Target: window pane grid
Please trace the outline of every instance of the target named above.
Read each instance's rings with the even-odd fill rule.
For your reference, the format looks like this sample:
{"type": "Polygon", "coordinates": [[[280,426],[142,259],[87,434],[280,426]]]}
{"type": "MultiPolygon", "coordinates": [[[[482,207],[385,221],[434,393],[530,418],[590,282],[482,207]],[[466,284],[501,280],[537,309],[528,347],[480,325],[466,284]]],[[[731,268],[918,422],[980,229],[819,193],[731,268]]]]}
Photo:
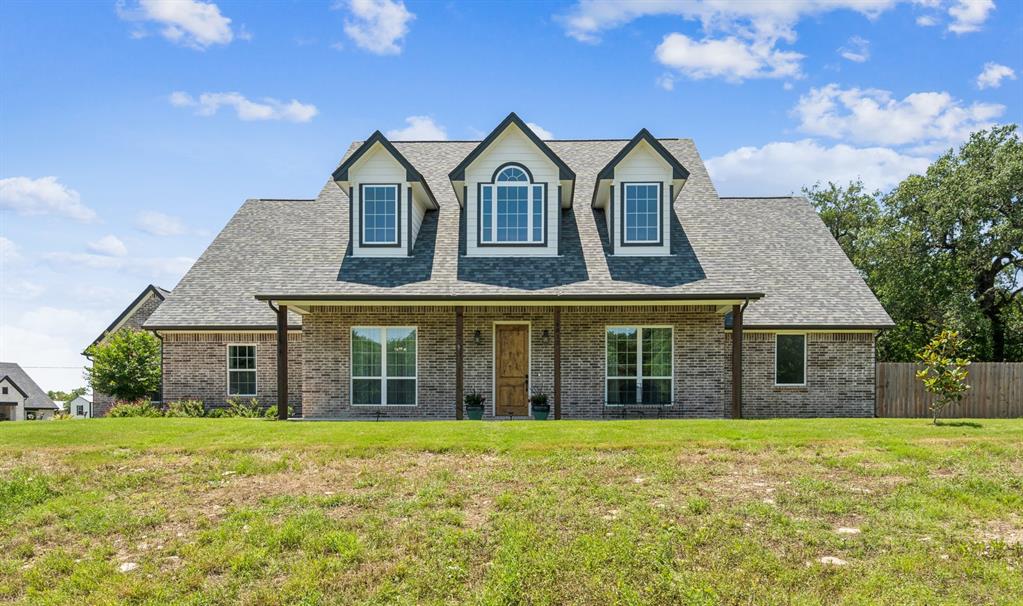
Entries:
{"type": "Polygon", "coordinates": [[[357,405],[415,405],[417,389],[416,360],[417,328],[390,327],[382,328],[357,327],[352,329],[352,404],[357,405]]]}
{"type": "Polygon", "coordinates": [[[656,242],[659,238],[659,191],[660,187],[656,184],[625,184],[625,242],[656,242]]]}
{"type": "Polygon", "coordinates": [[[672,329],[668,327],[609,327],[606,332],[607,362],[606,377],[607,403],[614,405],[645,404],[671,404],[673,363],[672,356],[672,329]]]}
{"type": "Polygon", "coordinates": [[[480,241],[486,243],[542,243],[544,238],[544,218],[545,188],[543,184],[529,184],[526,172],[512,167],[503,170],[498,177],[498,184],[482,184],[480,194],[481,198],[480,211],[480,241]]]}
{"type": "Polygon", "coordinates": [[[383,186],[363,186],[363,225],[364,243],[397,243],[397,187],[392,185],[383,186]]]}
{"type": "Polygon", "coordinates": [[[228,350],[228,396],[256,396],[256,345],[229,345],[228,350]]]}

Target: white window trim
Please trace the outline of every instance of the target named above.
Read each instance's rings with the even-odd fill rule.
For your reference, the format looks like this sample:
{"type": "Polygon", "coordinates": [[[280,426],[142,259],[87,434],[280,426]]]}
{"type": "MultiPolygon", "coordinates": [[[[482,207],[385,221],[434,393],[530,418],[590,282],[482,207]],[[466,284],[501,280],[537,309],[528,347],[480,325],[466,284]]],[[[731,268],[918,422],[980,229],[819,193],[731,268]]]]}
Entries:
{"type": "Polygon", "coordinates": [[[629,244],[643,244],[658,245],[660,242],[660,236],[653,239],[629,239],[627,234],[628,220],[628,199],[627,192],[630,186],[656,186],[659,197],[655,215],[657,219],[656,230],[656,234],[661,234],[662,210],[664,206],[663,194],[663,184],[660,182],[628,182],[622,184],[621,190],[622,216],[622,241],[629,244]]]}
{"type": "Polygon", "coordinates": [[[400,240],[401,226],[399,219],[401,215],[399,207],[400,203],[400,184],[374,183],[362,183],[359,189],[360,198],[359,203],[360,211],[360,229],[362,233],[361,242],[366,245],[370,246],[391,245],[399,244],[400,240]],[[371,242],[367,239],[365,213],[366,203],[364,197],[366,188],[384,188],[393,189],[395,194],[395,239],[387,241],[375,241],[371,242]]]}
{"type": "Polygon", "coordinates": [[[492,363],[491,406],[491,412],[492,416],[497,417],[496,408],[496,398],[497,394],[496,383],[496,369],[497,365],[496,346],[496,333],[498,325],[523,325],[527,326],[527,354],[528,358],[527,363],[527,416],[532,417],[532,406],[530,398],[532,394],[532,378],[533,374],[532,367],[533,362],[532,341],[532,322],[529,320],[518,320],[514,321],[494,321],[492,324],[492,333],[491,337],[492,345],[491,359],[492,363]]]}
{"type": "Polygon", "coordinates": [[[804,387],[807,385],[808,371],[808,361],[807,357],[808,343],[808,334],[804,332],[780,332],[775,334],[774,341],[774,356],[773,383],[775,387],[804,387]],[[799,335],[803,336],[803,383],[778,383],[778,337],[783,335],[788,336],[799,335]]]}
{"type": "Polygon", "coordinates": [[[661,324],[617,324],[613,325],[605,325],[605,341],[604,364],[605,369],[604,390],[604,400],[605,406],[612,407],[639,406],[673,406],[675,398],[674,364],[675,360],[674,326],[661,324]],[[661,403],[647,403],[641,402],[633,404],[613,404],[608,402],[608,380],[615,379],[637,380],[637,394],[641,391],[642,381],[645,378],[662,380],[669,377],[671,382],[670,395],[670,400],[667,404],[661,403]],[[652,328],[665,328],[671,330],[671,377],[657,376],[645,377],[642,373],[642,330],[652,328]],[[616,328],[630,328],[637,329],[637,376],[609,376],[607,360],[609,330],[616,328]]]}
{"type": "Polygon", "coordinates": [[[419,338],[418,326],[365,325],[351,326],[349,333],[349,390],[348,399],[351,407],[375,407],[403,408],[418,407],[418,370],[419,338]],[[396,379],[415,379],[414,395],[415,399],[413,404],[387,404],[387,370],[386,353],[387,331],[391,329],[410,329],[415,331],[416,342],[415,361],[415,375],[411,377],[406,376],[392,377],[396,379]],[[378,329],[382,331],[381,358],[381,376],[363,376],[355,377],[354,372],[354,331],[361,329],[378,329]],[[355,379],[366,380],[381,380],[381,404],[354,404],[354,383],[355,379]]]}
{"type": "Polygon", "coordinates": [[[481,244],[490,245],[506,245],[539,244],[544,243],[547,225],[543,224],[545,213],[542,205],[540,214],[541,226],[540,239],[534,239],[534,202],[534,187],[541,187],[541,206],[547,197],[547,184],[543,182],[496,181],[492,183],[481,184],[480,216],[481,244]],[[498,240],[497,192],[496,187],[522,187],[527,189],[527,240],[498,240]],[[491,217],[490,240],[483,239],[482,216],[486,203],[486,199],[482,191],[490,190],[491,217]]]}
{"type": "Polygon", "coordinates": [[[227,382],[226,389],[228,397],[257,397],[258,391],[258,346],[254,343],[228,343],[225,351],[227,371],[226,378],[227,382]],[[253,347],[253,358],[256,368],[251,370],[254,374],[254,393],[248,394],[231,394],[230,374],[232,371],[237,372],[251,372],[250,369],[231,369],[231,357],[230,353],[231,347],[253,347]]]}

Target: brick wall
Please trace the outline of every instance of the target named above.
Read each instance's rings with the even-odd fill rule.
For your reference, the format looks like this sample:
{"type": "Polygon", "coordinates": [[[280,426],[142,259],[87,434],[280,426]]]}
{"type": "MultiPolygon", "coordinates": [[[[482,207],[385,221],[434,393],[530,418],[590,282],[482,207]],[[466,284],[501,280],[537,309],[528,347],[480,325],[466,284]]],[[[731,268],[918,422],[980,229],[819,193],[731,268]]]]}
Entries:
{"type": "MultiPolygon", "coordinates": [[[[390,417],[453,418],[455,413],[455,372],[454,307],[343,308],[317,307],[303,319],[303,403],[306,417],[327,418],[375,417],[380,411],[390,417]],[[350,406],[350,335],[352,326],[389,326],[414,325],[418,327],[418,407],[350,406]]],[[[593,418],[602,416],[604,393],[604,332],[606,324],[673,324],[675,346],[676,402],[667,416],[721,417],[724,410],[722,391],[726,377],[724,350],[721,341],[721,318],[712,307],[571,307],[562,310],[562,418],[593,418]]],[[[466,391],[477,388],[487,396],[486,417],[493,417],[493,344],[495,322],[528,321],[531,327],[530,350],[531,386],[553,393],[553,309],[546,307],[494,307],[466,307],[464,314],[464,383],[466,391]]]]}
{"type": "MultiPolygon", "coordinates": [[[[747,418],[786,417],[871,417],[874,413],[875,383],[875,360],[874,335],[869,333],[833,333],[811,332],[807,334],[806,387],[775,387],[774,380],[775,333],[745,332],[744,337],[743,360],[743,416],[747,418]]],[[[731,368],[731,337],[729,333],[724,338],[726,364],[731,368]]],[[[726,403],[731,401],[731,373],[729,371],[724,393],[726,403]]]]}
{"type": "MultiPolygon", "coordinates": [[[[376,418],[378,413],[394,418],[453,418],[455,414],[455,386],[454,307],[415,307],[343,308],[315,307],[303,318],[303,332],[290,334],[290,400],[306,418],[376,418]],[[350,406],[350,338],[352,326],[416,326],[418,330],[418,407],[350,406]]],[[[562,418],[598,418],[603,415],[606,325],[672,325],[674,329],[674,404],[665,414],[671,417],[724,417],[730,413],[731,337],[721,329],[721,316],[708,306],[591,306],[562,309],[562,418]]],[[[786,416],[872,416],[874,408],[874,342],[872,334],[811,332],[807,337],[807,387],[774,387],[774,333],[744,333],[744,416],[751,418],[786,416]]],[[[164,399],[200,399],[213,406],[226,402],[226,347],[228,343],[257,343],[257,397],[268,406],[276,401],[276,346],[274,333],[172,333],[164,336],[164,399]]],[[[553,394],[553,309],[548,307],[466,307],[464,314],[464,389],[479,388],[487,397],[486,416],[493,416],[493,322],[528,321],[531,325],[530,357],[531,385],[553,394]]]]}
{"type": "MultiPolygon", "coordinates": [[[[172,332],[163,334],[163,393],[165,402],[188,399],[201,400],[209,407],[224,406],[227,400],[227,348],[229,344],[256,344],[257,398],[263,406],[275,406],[277,401],[276,333],[184,333],[172,332]]],[[[301,402],[303,370],[302,332],[289,331],[289,403],[294,406],[296,415],[301,414],[301,402]]]]}

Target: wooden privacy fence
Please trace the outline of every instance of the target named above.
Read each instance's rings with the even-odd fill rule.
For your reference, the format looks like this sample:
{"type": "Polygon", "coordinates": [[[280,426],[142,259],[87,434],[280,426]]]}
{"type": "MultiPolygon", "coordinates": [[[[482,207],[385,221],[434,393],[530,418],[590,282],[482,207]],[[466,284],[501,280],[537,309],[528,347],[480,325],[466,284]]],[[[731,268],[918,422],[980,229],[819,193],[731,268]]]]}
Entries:
{"type": "MultiPolygon", "coordinates": [[[[972,363],[969,368],[967,383],[971,386],[959,404],[948,406],[940,416],[951,418],[1012,418],[1023,417],[1023,363],[972,363]]],[[[929,408],[933,396],[925,391],[922,382],[914,376],[920,366],[914,363],[885,363],[877,363],[877,379],[876,416],[881,417],[923,418],[931,416],[929,408]]]]}

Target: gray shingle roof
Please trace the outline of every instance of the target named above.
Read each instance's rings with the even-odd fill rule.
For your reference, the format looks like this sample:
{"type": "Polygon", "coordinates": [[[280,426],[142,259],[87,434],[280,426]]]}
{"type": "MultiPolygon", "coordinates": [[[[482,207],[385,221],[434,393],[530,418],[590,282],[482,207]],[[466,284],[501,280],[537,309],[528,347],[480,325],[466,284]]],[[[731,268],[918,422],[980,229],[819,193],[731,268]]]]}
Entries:
{"type": "Polygon", "coordinates": [[[56,405],[25,371],[16,363],[10,363],[0,362],[0,380],[6,377],[17,386],[20,390],[26,394],[25,407],[31,409],[57,409],[56,405]]]}
{"type": "Polygon", "coordinates": [[[427,213],[411,257],[390,259],[350,257],[347,195],[330,179],[315,200],[248,200],[148,321],[147,327],[273,327],[275,318],[265,302],[255,300],[254,295],[303,295],[377,297],[608,297],[694,297],[766,295],[749,305],[746,324],[886,326],[890,320],[807,202],[801,198],[720,200],[691,139],[659,140],[691,172],[676,202],[671,228],[672,256],[635,258],[610,256],[603,212],[590,207],[596,175],[628,140],[548,141],[548,145],[577,175],[573,208],[563,212],[560,258],[471,258],[464,256],[464,220],[447,175],[479,142],[394,142],[394,146],[419,170],[431,186],[441,209],[427,213]]]}

